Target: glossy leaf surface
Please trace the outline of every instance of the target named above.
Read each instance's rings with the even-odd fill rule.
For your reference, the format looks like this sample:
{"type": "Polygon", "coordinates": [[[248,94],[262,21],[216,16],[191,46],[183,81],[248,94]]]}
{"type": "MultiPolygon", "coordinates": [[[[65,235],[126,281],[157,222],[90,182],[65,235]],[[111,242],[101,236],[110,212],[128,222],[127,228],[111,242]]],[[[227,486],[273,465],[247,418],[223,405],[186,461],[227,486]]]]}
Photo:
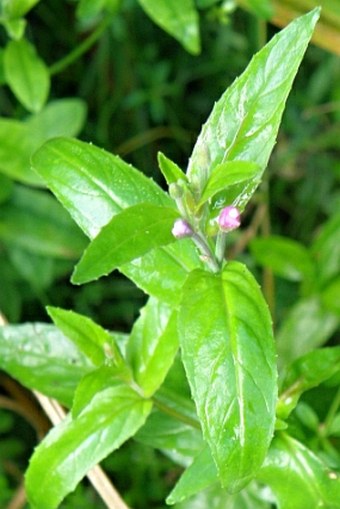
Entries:
{"type": "Polygon", "coordinates": [[[90,244],[85,251],[82,258],[76,267],[72,277],[73,283],[84,283],[108,274],[122,265],[140,257],[155,248],[174,242],[174,238],[171,232],[173,225],[179,214],[174,208],[156,206],[148,203],[142,203],[126,209],[113,217],[109,223],[105,226],[90,244]]]}
{"type": "Polygon", "coordinates": [[[322,462],[306,447],[288,435],[282,435],[274,440],[264,464],[258,476],[259,480],[269,485],[277,499],[278,509],[302,509],[311,508],[338,509],[340,505],[340,480],[337,474],[328,470],[322,462]]]}
{"type": "Polygon", "coordinates": [[[60,401],[70,407],[71,405],[75,389],[81,378],[94,368],[92,364],[71,342],[52,325],[38,324],[11,325],[0,327],[0,367],[27,387],[41,392],[60,401]]]}
{"type": "Polygon", "coordinates": [[[177,0],[157,0],[157,3],[153,0],[138,0],[139,3],[152,20],[163,29],[170,34],[182,44],[186,50],[193,54],[198,54],[200,50],[200,42],[198,20],[198,15],[196,11],[195,5],[193,0],[181,0],[180,4],[177,0]]]}
{"type": "Polygon", "coordinates": [[[287,364],[325,343],[337,328],[339,322],[338,318],[323,307],[318,296],[312,296],[312,297],[298,301],[290,310],[277,334],[277,347],[279,355],[279,362],[282,364],[287,364]]]}
{"type": "MultiPolygon", "coordinates": [[[[217,165],[229,161],[240,160],[251,161],[260,166],[263,173],[275,142],[285,103],[297,71],[319,16],[319,10],[315,10],[310,13],[297,19],[273,38],[269,43],[254,56],[244,73],[232,84],[215,105],[199,136],[190,159],[187,174],[196,192],[200,196],[211,173],[217,165]]],[[[240,189],[238,207],[243,208],[255,190],[258,182],[240,189]]]]}
{"type": "Polygon", "coordinates": [[[91,360],[94,365],[101,365],[107,360],[112,362],[117,365],[123,365],[124,362],[117,346],[114,342],[111,334],[100,326],[87,317],[74,312],[48,306],[47,310],[55,324],[77,347],[82,352],[91,360]]]}
{"type": "Polygon", "coordinates": [[[243,161],[234,161],[218,164],[210,176],[204,188],[199,204],[200,205],[220,192],[231,186],[254,179],[260,170],[259,166],[251,162],[243,161]]]}
{"type": "Polygon", "coordinates": [[[302,393],[316,386],[340,372],[340,347],[333,347],[314,350],[294,361],[288,368],[283,379],[281,387],[281,393],[278,404],[278,416],[282,418],[286,418],[297,403],[302,393]]]}
{"type": "Polygon", "coordinates": [[[159,152],[158,155],[158,161],[160,169],[168,185],[175,183],[179,180],[187,180],[186,174],[182,172],[178,165],[165,156],[163,153],[159,152]]]}
{"type": "Polygon", "coordinates": [[[307,249],[301,244],[289,238],[277,236],[271,236],[254,239],[250,244],[252,254],[257,262],[262,266],[271,268],[275,274],[291,281],[312,280],[315,276],[315,268],[311,257],[307,249]]]}
{"type": "Polygon", "coordinates": [[[276,364],[270,316],[262,295],[254,278],[242,264],[235,262],[229,262],[221,274],[213,274],[198,270],[190,274],[183,290],[183,298],[179,315],[179,331],[183,362],[202,426],[204,438],[209,444],[222,484],[231,492],[238,491],[252,479],[264,458],[273,434],[276,397],[276,364]]]}
{"type": "Polygon", "coordinates": [[[6,47],[4,57],[4,69],[7,82],[13,92],[19,101],[31,112],[38,112],[43,106],[47,99],[50,86],[49,72],[43,61],[39,58],[34,47],[25,38],[17,41],[11,41],[6,47]]]}
{"type": "MultiPolygon", "coordinates": [[[[116,214],[125,208],[145,201],[158,205],[171,206],[172,202],[167,194],[162,191],[154,182],[117,157],[89,144],[69,139],[56,139],[46,143],[33,157],[33,164],[35,168],[84,232],[91,238],[95,237],[103,226],[116,214]]],[[[121,271],[148,293],[172,304],[178,302],[178,290],[183,284],[188,272],[202,265],[197,252],[191,241],[184,239],[183,240],[152,251],[141,258],[120,267],[121,271]]]]}
{"type": "Polygon", "coordinates": [[[32,508],[41,509],[56,509],[67,494],[72,491],[88,471],[111,452],[116,449],[136,432],[144,423],[151,409],[151,403],[143,399],[127,386],[118,385],[110,386],[98,393],[77,417],[72,420],[69,416],[60,424],[53,429],[36,449],[32,457],[26,475],[26,487],[28,498],[32,508]]]}
{"type": "Polygon", "coordinates": [[[128,341],[127,350],[127,359],[133,371],[134,377],[137,383],[142,389],[145,396],[150,396],[157,390],[164,380],[173,362],[175,356],[178,350],[177,313],[172,310],[169,306],[151,297],[147,304],[141,311],[141,315],[134,325],[128,341]]]}

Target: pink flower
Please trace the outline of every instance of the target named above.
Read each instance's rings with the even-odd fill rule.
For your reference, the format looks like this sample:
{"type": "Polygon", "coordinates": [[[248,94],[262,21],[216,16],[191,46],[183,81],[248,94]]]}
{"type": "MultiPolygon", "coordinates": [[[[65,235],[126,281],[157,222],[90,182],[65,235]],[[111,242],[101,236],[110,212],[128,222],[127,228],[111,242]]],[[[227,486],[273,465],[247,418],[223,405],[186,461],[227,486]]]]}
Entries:
{"type": "Polygon", "coordinates": [[[172,234],[178,239],[192,236],[193,232],[192,228],[191,227],[185,220],[181,219],[177,219],[174,224],[173,228],[172,229],[172,234]]]}
{"type": "Polygon", "coordinates": [[[218,219],[218,223],[222,231],[228,232],[235,229],[239,227],[241,223],[239,210],[233,206],[228,206],[223,208],[220,213],[218,219]]]}

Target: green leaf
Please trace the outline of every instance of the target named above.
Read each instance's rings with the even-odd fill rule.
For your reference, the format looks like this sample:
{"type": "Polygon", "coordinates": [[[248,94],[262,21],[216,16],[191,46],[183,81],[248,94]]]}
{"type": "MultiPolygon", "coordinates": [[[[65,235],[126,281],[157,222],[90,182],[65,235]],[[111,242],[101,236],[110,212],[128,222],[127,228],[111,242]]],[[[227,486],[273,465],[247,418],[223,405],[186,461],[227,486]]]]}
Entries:
{"type": "Polygon", "coordinates": [[[340,213],[336,214],[324,224],[317,238],[311,247],[318,266],[317,270],[318,278],[320,284],[328,283],[332,278],[340,273],[340,213]]]}
{"type": "Polygon", "coordinates": [[[159,449],[168,454],[170,453],[172,457],[176,454],[176,459],[180,458],[182,465],[185,461],[185,466],[187,466],[193,456],[204,447],[201,431],[184,422],[180,421],[174,413],[174,416],[155,410],[150,416],[144,426],[139,430],[134,439],[151,447],[159,449]]]}
{"type": "MultiPolygon", "coordinates": [[[[108,223],[113,216],[128,207],[144,202],[160,205],[170,206],[174,203],[156,184],[118,157],[96,147],[76,140],[66,139],[56,139],[48,142],[36,152],[32,159],[34,167],[83,231],[91,238],[95,237],[103,226],[108,223]]],[[[146,292],[172,304],[178,304],[178,293],[189,271],[203,265],[190,238],[153,250],[142,257],[120,267],[121,272],[131,279],[146,292]]]]}
{"type": "Polygon", "coordinates": [[[200,200],[197,206],[201,206],[205,202],[210,199],[218,193],[234,185],[254,179],[259,172],[260,168],[257,164],[245,161],[230,161],[217,165],[211,174],[205,186],[200,200]]]}
{"type": "Polygon", "coordinates": [[[286,419],[291,411],[294,409],[301,395],[306,391],[316,387],[340,371],[340,347],[318,349],[308,353],[294,361],[288,368],[284,376],[281,386],[281,392],[277,407],[277,413],[280,418],[286,419]]]}
{"type": "Polygon", "coordinates": [[[67,406],[71,406],[75,389],[81,378],[94,368],[85,356],[62,334],[52,325],[35,323],[37,324],[11,325],[0,327],[0,367],[28,388],[36,390],[60,401],[67,406]]]}
{"type": "Polygon", "coordinates": [[[267,237],[253,239],[250,245],[251,252],[257,262],[261,265],[272,269],[275,274],[291,281],[297,281],[306,280],[310,281],[314,279],[316,270],[312,259],[307,249],[301,244],[291,239],[284,237],[272,235],[267,237]]]}
{"type": "Polygon", "coordinates": [[[37,4],[41,0],[2,0],[2,11],[3,15],[9,18],[18,18],[23,16],[37,4]]]}
{"type": "Polygon", "coordinates": [[[328,284],[323,290],[321,294],[321,298],[322,302],[326,309],[338,316],[340,319],[340,298],[339,300],[340,292],[340,276],[339,276],[328,284]]]}
{"type": "Polygon", "coordinates": [[[193,0],[181,0],[180,4],[177,0],[137,0],[141,6],[154,22],[180,42],[187,51],[195,55],[200,52],[199,22],[198,17],[193,0]]]}
{"type": "Polygon", "coordinates": [[[24,35],[27,23],[26,19],[20,18],[6,18],[2,20],[1,21],[1,22],[5,29],[9,37],[14,40],[21,40],[24,35]]]}
{"type": "Polygon", "coordinates": [[[179,166],[168,158],[162,153],[158,151],[158,163],[161,171],[168,185],[175,183],[179,180],[187,180],[186,174],[179,168],[179,166]]]}
{"type": "Polygon", "coordinates": [[[151,403],[143,399],[127,386],[119,385],[111,385],[100,391],[74,420],[69,416],[60,424],[53,429],[36,449],[31,459],[26,475],[26,490],[32,509],[53,509],[57,508],[66,495],[72,491],[89,470],[110,453],[119,447],[143,425],[151,409],[151,403]]]}
{"type": "Polygon", "coordinates": [[[282,434],[274,440],[264,464],[257,477],[262,482],[270,486],[277,499],[278,509],[300,509],[313,508],[336,509],[340,508],[340,480],[337,474],[328,470],[324,464],[306,447],[288,435],[282,434]]]}
{"type": "Polygon", "coordinates": [[[127,360],[132,368],[135,380],[143,392],[146,397],[151,396],[160,386],[164,380],[173,362],[178,349],[177,318],[177,313],[172,310],[169,306],[151,297],[147,304],[141,311],[141,315],[134,325],[127,346],[127,360]]]}
{"type": "Polygon", "coordinates": [[[43,142],[50,138],[61,135],[76,136],[81,130],[85,117],[86,110],[83,101],[76,99],[65,99],[63,100],[53,101],[37,114],[29,116],[25,122],[22,122],[10,119],[0,119],[0,172],[4,173],[10,177],[19,181],[33,185],[43,185],[43,181],[31,168],[31,156],[43,142]]]}
{"type": "Polygon", "coordinates": [[[41,191],[16,186],[9,201],[0,208],[0,237],[6,244],[24,249],[35,254],[55,257],[65,259],[74,259],[78,257],[86,245],[86,240],[81,231],[75,226],[62,208],[51,195],[41,191]]]}
{"type": "Polygon", "coordinates": [[[13,181],[5,176],[4,175],[0,175],[0,204],[1,204],[7,201],[11,195],[13,190],[13,181]]]}
{"type": "Polygon", "coordinates": [[[299,357],[324,344],[331,336],[337,328],[339,321],[336,316],[322,307],[319,296],[313,296],[299,301],[291,308],[277,333],[277,346],[279,357],[279,362],[281,365],[290,363],[299,357]]]}
{"type": "Polygon", "coordinates": [[[18,41],[12,41],[6,46],[4,57],[4,64],[6,80],[12,91],[20,102],[31,112],[36,112],[40,111],[47,99],[50,86],[49,72],[43,61],[39,58],[34,47],[25,38],[18,41]]]}
{"type": "Polygon", "coordinates": [[[254,476],[264,459],[273,434],[275,420],[276,388],[276,363],[270,315],[258,286],[253,277],[241,263],[229,262],[221,274],[213,274],[198,270],[191,272],[183,289],[183,297],[179,314],[179,333],[183,361],[205,438],[209,445],[216,464],[221,482],[229,492],[236,492],[246,485],[254,476]]]}
{"type": "Polygon", "coordinates": [[[77,7],[76,14],[77,18],[80,19],[87,20],[99,15],[103,10],[107,10],[112,13],[116,12],[119,8],[122,0],[79,0],[77,7]]]}
{"type": "Polygon", "coordinates": [[[206,488],[218,482],[218,475],[215,463],[213,461],[209,447],[205,447],[194,459],[192,463],[184,472],[174,488],[168,496],[166,500],[167,504],[174,504],[180,502],[206,488]]]}
{"type": "Polygon", "coordinates": [[[243,4],[247,7],[257,16],[268,20],[274,15],[274,11],[273,6],[271,2],[271,0],[243,0],[242,3],[243,4]]]}
{"type": "Polygon", "coordinates": [[[171,231],[174,222],[178,217],[178,212],[173,208],[156,206],[148,203],[142,203],[126,209],[113,217],[109,223],[104,227],[86,249],[82,258],[76,267],[72,277],[72,283],[84,283],[108,274],[120,266],[141,256],[155,248],[175,241],[171,231]]]}
{"type": "Polygon", "coordinates": [[[124,366],[124,361],[120,352],[110,333],[98,325],[89,318],[80,314],[54,307],[48,306],[47,309],[48,313],[57,327],[77,346],[77,348],[89,358],[93,364],[99,366],[106,361],[112,362],[118,366],[124,366]]]}
{"type": "MultiPolygon", "coordinates": [[[[315,9],[311,12],[295,20],[277,35],[258,53],[254,56],[244,73],[232,84],[215,105],[197,140],[189,163],[187,175],[197,195],[200,196],[210,175],[216,166],[227,161],[243,160],[255,163],[264,171],[273,148],[287,97],[319,16],[319,9],[315,9]]],[[[238,206],[242,209],[252,196],[258,184],[258,181],[239,188],[238,206]]]]}

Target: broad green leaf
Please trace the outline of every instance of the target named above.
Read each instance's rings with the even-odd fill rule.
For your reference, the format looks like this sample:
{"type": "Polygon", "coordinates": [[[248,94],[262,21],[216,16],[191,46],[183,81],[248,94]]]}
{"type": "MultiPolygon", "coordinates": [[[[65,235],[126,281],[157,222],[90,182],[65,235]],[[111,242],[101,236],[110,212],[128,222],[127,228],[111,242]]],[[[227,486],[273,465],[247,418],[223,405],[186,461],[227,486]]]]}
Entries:
{"type": "Polygon", "coordinates": [[[141,311],[141,315],[134,325],[127,346],[127,359],[132,369],[135,380],[143,392],[146,397],[150,396],[157,390],[164,380],[173,362],[178,349],[177,318],[177,313],[172,310],[168,305],[151,297],[146,305],[141,311]]]}
{"type": "Polygon", "coordinates": [[[338,415],[335,415],[334,419],[333,419],[329,428],[329,435],[340,437],[340,413],[336,414],[338,415]]]}
{"type": "Polygon", "coordinates": [[[157,206],[149,203],[142,203],[126,209],[113,217],[109,223],[105,226],[90,244],[85,251],[82,258],[76,267],[72,277],[73,283],[84,283],[108,274],[120,266],[137,258],[157,247],[174,242],[174,238],[171,232],[172,227],[179,214],[174,208],[157,206]]]}
{"type": "Polygon", "coordinates": [[[339,322],[338,318],[323,307],[318,296],[313,296],[299,301],[291,308],[277,333],[276,339],[280,365],[288,364],[303,355],[324,344],[328,340],[338,327],[339,322]]]}
{"type": "Polygon", "coordinates": [[[216,466],[212,458],[209,447],[206,446],[194,459],[192,463],[184,472],[172,491],[168,496],[166,500],[167,504],[176,504],[218,482],[219,480],[216,466]]]}
{"type": "Polygon", "coordinates": [[[265,267],[271,268],[275,274],[291,281],[312,280],[315,278],[315,267],[308,250],[300,243],[289,238],[274,235],[266,237],[253,239],[250,244],[251,252],[257,263],[265,267]]]}
{"type": "Polygon", "coordinates": [[[200,200],[198,204],[199,206],[220,192],[233,185],[254,179],[257,175],[259,173],[260,167],[254,163],[245,161],[232,161],[219,164],[211,174],[205,186],[200,200]]]}
{"type": "Polygon", "coordinates": [[[6,244],[15,246],[38,255],[50,256],[67,259],[77,258],[83,250],[86,244],[86,240],[81,231],[75,226],[62,208],[53,197],[43,191],[34,190],[22,187],[16,186],[9,201],[0,208],[0,237],[6,244]]]}
{"type": "Polygon", "coordinates": [[[12,91],[20,102],[31,112],[36,112],[40,111],[47,99],[50,86],[49,72],[43,61],[39,58],[34,47],[25,38],[18,41],[11,41],[6,47],[4,57],[4,64],[6,80],[12,91]]]}
{"type": "Polygon", "coordinates": [[[340,214],[336,214],[324,224],[317,238],[312,246],[312,253],[313,253],[318,265],[317,272],[320,284],[328,283],[332,278],[340,273],[340,214]]]}
{"type": "Polygon", "coordinates": [[[186,174],[182,172],[178,165],[165,156],[162,152],[158,152],[158,163],[161,171],[168,185],[175,183],[179,180],[187,180],[186,174]]]}
{"type": "Polygon", "coordinates": [[[296,405],[302,393],[312,388],[317,386],[334,375],[340,372],[340,347],[318,349],[310,352],[294,361],[286,370],[281,386],[281,391],[277,407],[277,413],[280,418],[285,419],[296,405]]]}
{"type": "Polygon", "coordinates": [[[187,467],[192,457],[201,450],[204,445],[202,437],[201,431],[182,421],[174,413],[174,416],[168,414],[161,411],[155,410],[150,416],[144,426],[138,432],[134,438],[138,441],[151,447],[159,449],[166,453],[177,454],[176,458],[180,458],[182,465],[184,461],[187,467]]]}
{"type": "Polygon", "coordinates": [[[16,180],[33,185],[43,185],[43,181],[31,168],[31,156],[43,142],[50,138],[61,135],[76,136],[81,130],[85,117],[86,109],[83,101],[76,99],[65,99],[51,102],[42,110],[38,113],[30,116],[23,122],[10,119],[0,119],[0,172],[4,173],[10,177],[16,180]]]}
{"type": "Polygon", "coordinates": [[[55,398],[70,407],[71,405],[75,389],[82,377],[95,368],[83,354],[79,352],[71,342],[52,325],[36,323],[37,324],[11,325],[0,327],[0,367],[28,388],[40,391],[48,396],[55,398]]]}
{"type": "Polygon", "coordinates": [[[180,4],[177,0],[137,0],[141,6],[154,22],[180,42],[187,51],[193,54],[198,54],[200,50],[199,21],[193,0],[181,0],[180,4]]]}
{"type": "MultiPolygon", "coordinates": [[[[56,139],[48,142],[36,152],[33,158],[34,167],[83,231],[91,238],[95,237],[103,226],[108,223],[113,216],[126,208],[141,202],[148,202],[157,205],[171,206],[172,200],[155,183],[116,156],[110,154],[92,145],[69,139],[56,139]]],[[[188,238],[167,246],[153,250],[142,257],[122,266],[120,270],[146,292],[172,304],[177,304],[179,290],[183,284],[188,272],[202,265],[195,247],[188,238]]]]}
{"type": "Polygon", "coordinates": [[[53,429],[36,449],[31,459],[26,475],[26,490],[32,509],[53,509],[57,508],[66,495],[72,491],[89,470],[114,450],[118,448],[138,430],[144,423],[151,409],[151,403],[143,399],[130,388],[122,385],[109,386],[98,393],[76,418],[72,420],[70,415],[60,424],[53,429]]]}
{"type": "Polygon", "coordinates": [[[99,366],[105,362],[110,362],[118,366],[123,366],[124,362],[117,345],[113,340],[111,334],[89,318],[80,314],[74,312],[48,306],[47,309],[48,313],[57,327],[76,345],[78,349],[88,357],[93,364],[99,366]]]}
{"type": "MultiPolygon", "coordinates": [[[[190,159],[187,174],[196,194],[200,197],[210,175],[216,166],[224,162],[238,160],[250,161],[260,166],[262,172],[264,171],[273,148],[287,97],[319,16],[319,9],[315,9],[311,12],[295,20],[277,35],[262,49],[253,58],[245,71],[227,90],[215,105],[197,140],[190,159]]],[[[252,196],[259,181],[245,186],[240,185],[238,195],[238,206],[242,209],[252,196]]]]}
{"type": "Polygon", "coordinates": [[[37,4],[41,0],[2,0],[2,12],[6,17],[11,18],[18,18],[23,16],[37,4]]]}
{"type": "Polygon", "coordinates": [[[179,313],[179,335],[183,361],[192,393],[203,430],[203,434],[210,447],[222,485],[230,492],[236,492],[246,485],[254,476],[264,459],[272,437],[274,428],[277,389],[276,384],[276,363],[270,314],[256,281],[243,264],[236,262],[229,262],[221,274],[212,274],[198,269],[189,275],[183,290],[183,296],[179,313]]]}
{"type": "Polygon", "coordinates": [[[262,482],[270,486],[277,499],[278,509],[300,509],[313,508],[334,509],[340,508],[340,478],[336,473],[331,471],[306,447],[288,435],[282,434],[273,441],[268,455],[257,477],[262,482]]]}

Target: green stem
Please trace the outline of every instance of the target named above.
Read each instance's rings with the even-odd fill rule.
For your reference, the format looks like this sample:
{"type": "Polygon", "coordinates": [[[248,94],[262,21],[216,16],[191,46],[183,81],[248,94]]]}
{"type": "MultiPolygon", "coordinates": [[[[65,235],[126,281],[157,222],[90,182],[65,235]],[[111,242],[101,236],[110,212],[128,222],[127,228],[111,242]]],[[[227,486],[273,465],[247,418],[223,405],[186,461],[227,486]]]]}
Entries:
{"type": "Polygon", "coordinates": [[[152,399],[154,404],[159,410],[168,415],[196,429],[201,429],[199,422],[189,417],[169,406],[160,401],[157,397],[153,397],[152,399]]]}
{"type": "Polygon", "coordinates": [[[61,72],[79,58],[91,48],[95,42],[99,39],[102,34],[107,28],[111,22],[112,16],[110,16],[103,19],[94,32],[91,33],[86,39],[67,55],[52,65],[49,70],[51,76],[57,74],[61,72]]]}
{"type": "Polygon", "coordinates": [[[216,242],[216,247],[215,249],[216,257],[219,263],[222,264],[224,258],[226,245],[227,238],[227,234],[224,232],[220,231],[217,235],[216,242]]]}
{"type": "Polygon", "coordinates": [[[336,414],[337,413],[340,406],[340,388],[339,388],[333,400],[326,417],[324,421],[324,430],[326,435],[328,435],[329,430],[336,414]]]}
{"type": "Polygon", "coordinates": [[[211,270],[216,273],[220,270],[220,265],[217,260],[214,254],[205,240],[199,233],[194,233],[192,237],[193,240],[200,251],[202,255],[204,260],[211,269],[211,270]]]}

